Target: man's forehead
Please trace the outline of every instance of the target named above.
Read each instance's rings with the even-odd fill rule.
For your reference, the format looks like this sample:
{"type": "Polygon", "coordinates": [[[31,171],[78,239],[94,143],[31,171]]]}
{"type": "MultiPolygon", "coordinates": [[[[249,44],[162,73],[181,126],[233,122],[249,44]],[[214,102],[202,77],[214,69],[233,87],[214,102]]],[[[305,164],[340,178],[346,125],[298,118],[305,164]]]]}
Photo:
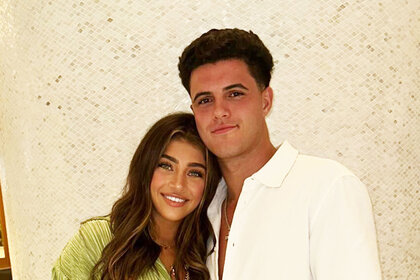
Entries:
{"type": "Polygon", "coordinates": [[[230,69],[243,70],[249,73],[250,73],[249,68],[245,61],[241,59],[231,58],[233,59],[224,59],[213,62],[206,63],[201,65],[197,67],[191,72],[191,76],[196,72],[211,72],[215,70],[216,69],[230,69]]]}
{"type": "Polygon", "coordinates": [[[228,89],[228,87],[233,87],[250,83],[255,82],[255,79],[251,75],[246,64],[241,60],[236,59],[232,60],[224,60],[213,63],[203,64],[192,71],[190,79],[190,91],[191,95],[198,92],[206,91],[210,92],[214,90],[228,89]]]}

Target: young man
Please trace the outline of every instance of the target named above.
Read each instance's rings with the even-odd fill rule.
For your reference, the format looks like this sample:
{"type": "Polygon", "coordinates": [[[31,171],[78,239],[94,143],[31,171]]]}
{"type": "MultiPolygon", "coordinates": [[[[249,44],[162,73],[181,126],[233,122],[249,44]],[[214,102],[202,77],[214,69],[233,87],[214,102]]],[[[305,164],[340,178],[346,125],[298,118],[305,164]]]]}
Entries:
{"type": "Polygon", "coordinates": [[[192,42],[183,52],[178,65],[182,82],[191,97],[193,110],[200,135],[207,146],[218,158],[224,179],[220,184],[208,213],[217,238],[215,251],[209,256],[207,264],[212,279],[236,280],[240,279],[329,280],[381,280],[377,250],[376,237],[371,205],[365,186],[346,168],[334,161],[299,154],[286,140],[277,148],[271,143],[265,119],[272,106],[273,93],[270,83],[273,60],[269,51],[254,33],[236,29],[217,30],[213,29],[192,42]]]}

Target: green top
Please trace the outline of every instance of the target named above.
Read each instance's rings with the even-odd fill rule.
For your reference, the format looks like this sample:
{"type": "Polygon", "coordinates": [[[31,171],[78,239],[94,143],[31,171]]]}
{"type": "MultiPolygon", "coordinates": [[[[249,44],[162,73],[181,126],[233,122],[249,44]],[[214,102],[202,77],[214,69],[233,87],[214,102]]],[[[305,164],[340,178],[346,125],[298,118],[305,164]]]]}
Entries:
{"type": "MultiPolygon", "coordinates": [[[[112,234],[110,228],[110,222],[108,217],[97,217],[82,223],[78,233],[70,240],[63,250],[60,256],[53,266],[52,273],[52,279],[56,280],[89,279],[91,271],[100,258],[103,250],[107,244],[112,240],[112,234]]],[[[155,264],[155,269],[148,270],[145,274],[139,277],[138,280],[171,280],[169,275],[164,266],[158,258],[155,264]]]]}

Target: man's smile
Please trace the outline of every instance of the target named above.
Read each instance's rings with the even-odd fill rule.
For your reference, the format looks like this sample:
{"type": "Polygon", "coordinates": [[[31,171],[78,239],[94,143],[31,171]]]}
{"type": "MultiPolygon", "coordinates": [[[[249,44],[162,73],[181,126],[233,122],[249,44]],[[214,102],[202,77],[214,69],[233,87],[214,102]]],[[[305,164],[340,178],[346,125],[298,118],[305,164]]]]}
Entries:
{"type": "Polygon", "coordinates": [[[239,127],[236,125],[221,125],[216,127],[211,130],[211,133],[216,134],[225,134],[239,127]]]}

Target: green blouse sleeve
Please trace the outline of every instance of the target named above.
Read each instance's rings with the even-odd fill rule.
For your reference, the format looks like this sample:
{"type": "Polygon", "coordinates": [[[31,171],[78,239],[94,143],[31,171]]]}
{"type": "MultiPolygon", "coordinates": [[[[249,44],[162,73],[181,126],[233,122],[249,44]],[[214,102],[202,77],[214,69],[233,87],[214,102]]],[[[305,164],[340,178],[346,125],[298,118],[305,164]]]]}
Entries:
{"type": "Polygon", "coordinates": [[[100,258],[101,255],[104,248],[110,241],[112,237],[110,229],[109,219],[105,217],[95,218],[87,221],[82,224],[78,232],[68,243],[63,250],[60,256],[53,266],[52,275],[52,280],[89,279],[91,271],[100,258]]]}

